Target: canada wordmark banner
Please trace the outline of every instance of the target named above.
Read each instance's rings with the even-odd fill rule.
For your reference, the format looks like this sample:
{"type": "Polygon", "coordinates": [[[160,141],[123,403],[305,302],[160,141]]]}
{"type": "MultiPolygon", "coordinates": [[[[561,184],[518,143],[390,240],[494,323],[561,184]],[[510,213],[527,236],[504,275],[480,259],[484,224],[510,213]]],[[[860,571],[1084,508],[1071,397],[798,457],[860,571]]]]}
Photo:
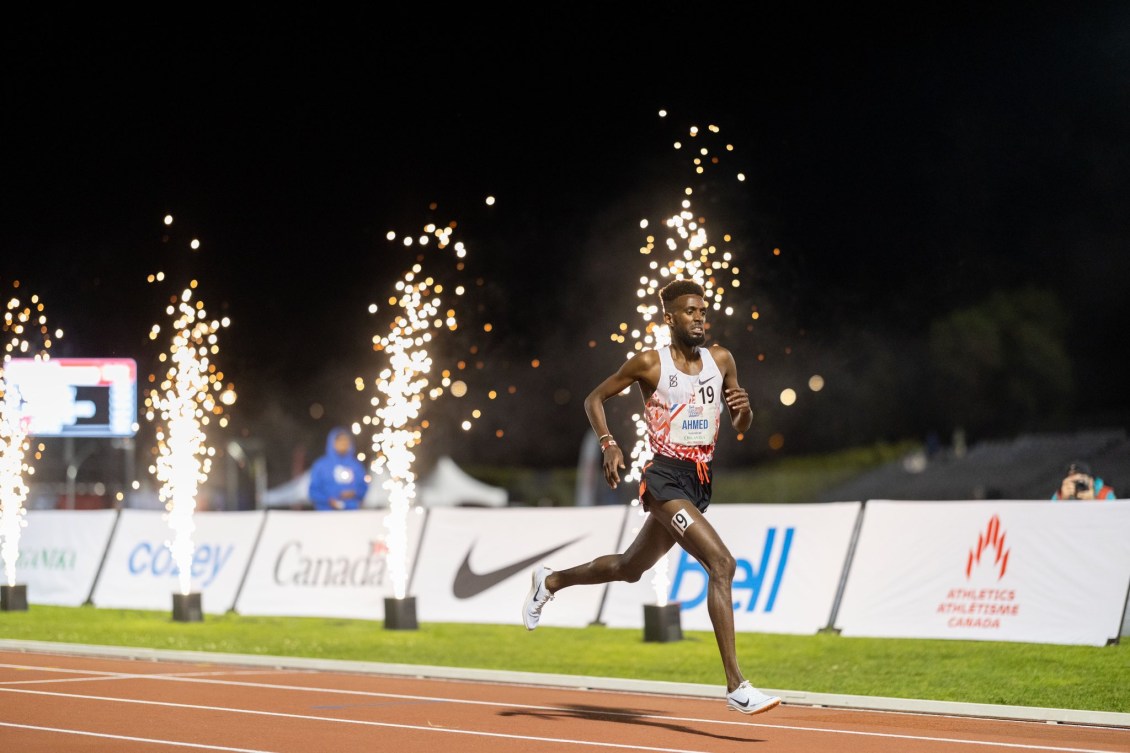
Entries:
{"type": "Polygon", "coordinates": [[[1100,646],[1119,636],[1130,580],[1130,505],[1124,502],[978,501],[917,502],[873,500],[866,503],[861,530],[835,623],[844,636],[940,638],[1093,645],[1100,646]]]}
{"type": "Polygon", "coordinates": [[[395,572],[405,572],[403,583],[407,585],[423,525],[424,509],[410,508],[405,517],[393,517],[389,510],[294,511],[270,509],[235,606],[236,612],[249,615],[316,616],[384,620],[384,598],[396,596],[392,577],[395,572]],[[403,547],[390,546],[390,539],[406,542],[403,547]]]}

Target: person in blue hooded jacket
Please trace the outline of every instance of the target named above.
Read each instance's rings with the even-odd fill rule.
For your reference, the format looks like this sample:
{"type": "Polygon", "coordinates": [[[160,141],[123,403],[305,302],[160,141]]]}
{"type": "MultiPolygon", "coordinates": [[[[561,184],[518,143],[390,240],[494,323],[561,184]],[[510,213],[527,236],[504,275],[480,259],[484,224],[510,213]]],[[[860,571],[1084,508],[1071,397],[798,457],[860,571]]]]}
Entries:
{"type": "Polygon", "coordinates": [[[366,469],[357,457],[352,434],[344,427],[336,427],[327,434],[325,454],[316,459],[311,468],[308,495],[316,510],[352,510],[359,509],[369,485],[366,469]]]}

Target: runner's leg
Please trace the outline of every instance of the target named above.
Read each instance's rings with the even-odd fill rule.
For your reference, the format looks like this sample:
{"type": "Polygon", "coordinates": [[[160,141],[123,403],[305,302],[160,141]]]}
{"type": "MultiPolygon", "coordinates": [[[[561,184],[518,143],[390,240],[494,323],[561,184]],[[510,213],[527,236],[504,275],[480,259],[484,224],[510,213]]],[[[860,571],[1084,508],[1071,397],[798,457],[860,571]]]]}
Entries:
{"type": "Polygon", "coordinates": [[[737,660],[732,593],[732,583],[736,568],[735,560],[715,529],[693,503],[687,500],[671,500],[664,502],[651,501],[649,507],[652,517],[662,524],[682,547],[701,564],[708,574],[707,606],[727,680],[727,692],[732,692],[744,679],[737,660]],[[675,515],[680,515],[691,523],[676,525],[675,515]]]}
{"type": "Polygon", "coordinates": [[[588,563],[563,570],[553,572],[545,579],[546,587],[553,593],[570,586],[598,584],[616,581],[635,582],[663,556],[673,545],[674,541],[666,526],[655,520],[653,515],[648,514],[637,536],[623,553],[600,556],[588,563]]]}

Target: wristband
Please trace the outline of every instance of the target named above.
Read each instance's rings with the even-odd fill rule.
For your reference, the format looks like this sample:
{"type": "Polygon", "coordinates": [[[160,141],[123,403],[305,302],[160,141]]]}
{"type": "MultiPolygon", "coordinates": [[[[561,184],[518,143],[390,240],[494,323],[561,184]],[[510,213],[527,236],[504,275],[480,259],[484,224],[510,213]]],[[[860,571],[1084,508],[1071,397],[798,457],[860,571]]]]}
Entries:
{"type": "Polygon", "coordinates": [[[618,446],[614,439],[609,438],[606,442],[601,443],[600,445],[602,453],[608,449],[608,447],[614,446],[618,446]]]}

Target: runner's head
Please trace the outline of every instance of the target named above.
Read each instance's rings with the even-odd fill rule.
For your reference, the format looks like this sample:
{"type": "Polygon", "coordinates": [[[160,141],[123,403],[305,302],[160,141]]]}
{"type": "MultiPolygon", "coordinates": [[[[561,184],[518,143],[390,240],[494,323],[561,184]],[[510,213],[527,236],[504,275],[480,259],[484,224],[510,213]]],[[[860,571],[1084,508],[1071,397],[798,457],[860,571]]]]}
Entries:
{"type": "Polygon", "coordinates": [[[706,307],[703,287],[693,280],[676,279],[660,290],[660,297],[663,307],[663,316],[671,331],[672,340],[690,346],[702,345],[705,340],[706,307]]]}
{"type": "Polygon", "coordinates": [[[676,301],[679,297],[690,294],[703,298],[705,294],[704,288],[693,280],[680,278],[672,281],[662,288],[659,293],[665,314],[670,308],[672,302],[676,301]]]}

